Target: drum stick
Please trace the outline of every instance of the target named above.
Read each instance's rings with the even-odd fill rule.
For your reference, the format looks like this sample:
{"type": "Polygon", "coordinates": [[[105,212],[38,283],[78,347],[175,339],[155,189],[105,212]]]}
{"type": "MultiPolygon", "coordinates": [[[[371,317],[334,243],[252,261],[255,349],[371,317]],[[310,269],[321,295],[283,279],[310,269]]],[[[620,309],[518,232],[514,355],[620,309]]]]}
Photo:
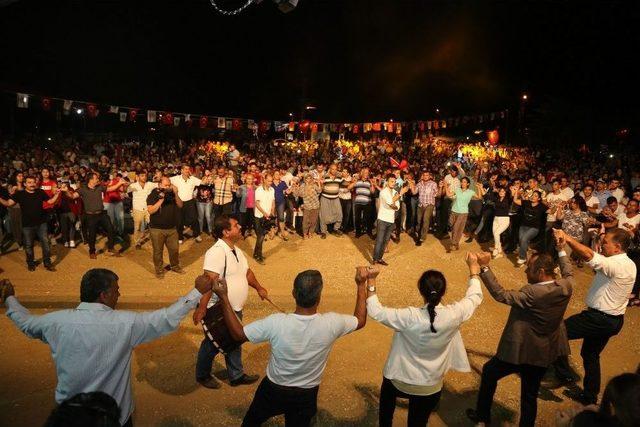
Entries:
{"type": "Polygon", "coordinates": [[[269,297],[265,297],[264,299],[270,303],[274,308],[283,313],[285,313],[285,310],[284,310],[277,305],[273,302],[271,301],[269,297]]]}

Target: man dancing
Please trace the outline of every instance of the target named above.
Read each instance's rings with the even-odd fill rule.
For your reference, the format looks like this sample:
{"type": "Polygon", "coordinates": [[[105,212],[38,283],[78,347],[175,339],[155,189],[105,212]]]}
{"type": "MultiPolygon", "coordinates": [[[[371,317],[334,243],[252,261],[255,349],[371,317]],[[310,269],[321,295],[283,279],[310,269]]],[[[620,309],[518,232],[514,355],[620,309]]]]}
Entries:
{"type": "Polygon", "coordinates": [[[224,318],[233,338],[240,342],[259,343],[269,341],[271,345],[271,354],[267,369],[267,374],[259,386],[249,409],[243,420],[242,426],[258,426],[273,416],[284,414],[286,426],[308,426],[317,411],[317,397],[322,374],[326,365],[330,350],[337,339],[364,326],[366,322],[366,286],[369,275],[375,277],[379,270],[369,267],[356,268],[357,299],[353,316],[331,313],[319,314],[318,310],[323,284],[321,273],[316,270],[306,270],[296,276],[293,287],[293,296],[296,302],[296,311],[290,314],[278,313],[254,322],[244,327],[234,314],[228,293],[230,289],[224,280],[218,280],[214,291],[222,301],[224,318]]]}
{"type": "MultiPolygon", "coordinates": [[[[249,286],[254,287],[261,299],[269,298],[267,290],[261,286],[248,264],[246,257],[242,250],[235,245],[242,237],[241,227],[237,220],[225,215],[221,215],[215,218],[213,230],[215,237],[219,240],[205,253],[204,264],[205,274],[212,279],[224,278],[229,286],[228,299],[235,314],[241,319],[243,307],[247,299],[249,286]]],[[[220,387],[220,383],[211,374],[212,363],[219,351],[206,336],[202,342],[198,353],[196,367],[196,381],[207,388],[216,389],[220,387]]],[[[241,347],[224,356],[231,386],[253,383],[259,379],[259,375],[248,375],[244,373],[241,357],[241,347]]],[[[212,291],[202,295],[198,309],[194,311],[193,319],[195,324],[199,324],[205,316],[207,308],[217,302],[217,298],[211,299],[212,291]]]]}

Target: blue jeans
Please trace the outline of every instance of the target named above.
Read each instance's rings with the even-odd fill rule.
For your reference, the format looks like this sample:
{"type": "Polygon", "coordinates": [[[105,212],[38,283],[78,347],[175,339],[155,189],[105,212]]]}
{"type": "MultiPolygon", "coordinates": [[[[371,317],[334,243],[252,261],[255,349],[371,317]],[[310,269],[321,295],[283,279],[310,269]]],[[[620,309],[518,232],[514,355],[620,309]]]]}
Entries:
{"type": "Polygon", "coordinates": [[[35,266],[34,255],[34,249],[33,251],[35,237],[37,236],[41,243],[43,254],[43,262],[45,266],[51,265],[49,239],[48,241],[47,223],[43,223],[38,226],[27,227],[23,227],[23,242],[27,259],[27,266],[35,266]]]}
{"type": "Polygon", "coordinates": [[[113,203],[105,203],[103,204],[111,221],[113,225],[115,234],[119,236],[124,236],[124,210],[122,202],[115,202],[113,203]]]}
{"type": "Polygon", "coordinates": [[[537,235],[540,229],[534,227],[520,226],[519,231],[519,258],[525,260],[527,255],[527,251],[530,243],[537,235]]]}
{"type": "Polygon", "coordinates": [[[199,223],[201,233],[204,229],[204,220],[206,220],[209,233],[212,234],[213,232],[213,219],[214,221],[213,212],[213,207],[211,202],[204,203],[202,202],[197,202],[198,223],[199,223]]]}
{"type": "MultiPolygon", "coordinates": [[[[205,380],[211,377],[212,364],[215,357],[218,353],[218,350],[206,336],[202,342],[198,352],[196,366],[196,380],[205,380]]],[[[227,368],[229,380],[233,381],[243,376],[243,368],[241,356],[241,347],[238,347],[237,349],[225,355],[225,363],[227,368]]],[[[242,311],[237,311],[236,313],[241,321],[242,319],[242,311]]]]}
{"type": "Polygon", "coordinates": [[[383,258],[384,250],[391,237],[391,234],[396,224],[377,219],[377,234],[373,257],[373,262],[378,261],[383,258]]]}

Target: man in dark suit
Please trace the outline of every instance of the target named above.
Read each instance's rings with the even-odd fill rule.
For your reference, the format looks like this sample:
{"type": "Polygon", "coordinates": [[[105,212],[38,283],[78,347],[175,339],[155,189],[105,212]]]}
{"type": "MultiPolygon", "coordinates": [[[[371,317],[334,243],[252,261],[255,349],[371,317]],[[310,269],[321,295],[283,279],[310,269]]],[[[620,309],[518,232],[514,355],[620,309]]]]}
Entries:
{"type": "Polygon", "coordinates": [[[541,381],[547,368],[558,356],[569,354],[569,349],[566,330],[563,321],[563,317],[572,293],[573,279],[571,264],[565,253],[559,259],[561,278],[557,280],[554,273],[555,263],[549,254],[534,254],[528,259],[526,272],[528,284],[517,290],[504,290],[488,266],[492,254],[485,252],[476,254],[480,268],[479,276],[495,300],[511,306],[511,310],[495,355],[484,365],[476,409],[467,409],[467,415],[473,422],[489,424],[491,407],[498,380],[515,372],[521,376],[521,407],[520,426],[534,426],[537,410],[537,396],[541,381]]]}

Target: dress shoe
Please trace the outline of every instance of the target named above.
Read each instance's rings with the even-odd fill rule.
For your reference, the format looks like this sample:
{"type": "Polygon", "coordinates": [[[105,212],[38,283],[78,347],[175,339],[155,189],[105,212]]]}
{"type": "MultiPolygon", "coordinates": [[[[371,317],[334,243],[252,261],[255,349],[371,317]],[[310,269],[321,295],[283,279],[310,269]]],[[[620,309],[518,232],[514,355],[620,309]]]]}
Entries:
{"type": "Polygon", "coordinates": [[[164,279],[164,271],[160,271],[162,272],[156,272],[155,275],[157,279],[164,279]]]}
{"type": "Polygon", "coordinates": [[[245,385],[252,384],[259,380],[260,376],[258,375],[251,375],[243,374],[240,378],[233,380],[230,381],[230,385],[234,387],[241,385],[245,385]]]}
{"type": "Polygon", "coordinates": [[[186,274],[186,271],[180,267],[175,267],[177,268],[172,268],[171,271],[175,272],[173,273],[182,274],[180,275],[186,274]]]}
{"type": "Polygon", "coordinates": [[[466,417],[476,425],[481,425],[483,426],[488,424],[481,420],[480,420],[478,415],[475,409],[469,408],[465,411],[466,417]]]}
{"type": "Polygon", "coordinates": [[[383,265],[384,266],[388,266],[388,263],[384,260],[383,259],[376,261],[375,264],[383,265]]]}
{"type": "Polygon", "coordinates": [[[591,405],[597,403],[597,399],[591,398],[587,396],[584,392],[577,389],[568,389],[563,392],[564,395],[577,402],[585,406],[591,405]]]}
{"type": "Polygon", "coordinates": [[[50,264],[46,265],[45,264],[45,269],[51,272],[55,272],[56,270],[54,266],[50,264]]]}
{"type": "Polygon", "coordinates": [[[418,240],[415,244],[419,247],[420,246],[422,246],[422,241],[418,240]]]}
{"type": "Polygon", "coordinates": [[[339,230],[336,230],[334,233],[335,236],[339,237],[343,235],[344,234],[343,231],[339,230]]]}
{"type": "Polygon", "coordinates": [[[28,271],[34,272],[36,269],[35,265],[29,265],[28,267],[28,271]]]}
{"type": "Polygon", "coordinates": [[[215,378],[211,376],[211,377],[207,378],[203,380],[197,380],[197,382],[201,385],[206,388],[213,389],[217,389],[221,388],[221,385],[219,381],[215,378]]]}
{"type": "Polygon", "coordinates": [[[542,387],[550,390],[555,389],[572,384],[576,382],[576,380],[572,378],[553,376],[547,379],[543,379],[541,382],[542,387]]]}

